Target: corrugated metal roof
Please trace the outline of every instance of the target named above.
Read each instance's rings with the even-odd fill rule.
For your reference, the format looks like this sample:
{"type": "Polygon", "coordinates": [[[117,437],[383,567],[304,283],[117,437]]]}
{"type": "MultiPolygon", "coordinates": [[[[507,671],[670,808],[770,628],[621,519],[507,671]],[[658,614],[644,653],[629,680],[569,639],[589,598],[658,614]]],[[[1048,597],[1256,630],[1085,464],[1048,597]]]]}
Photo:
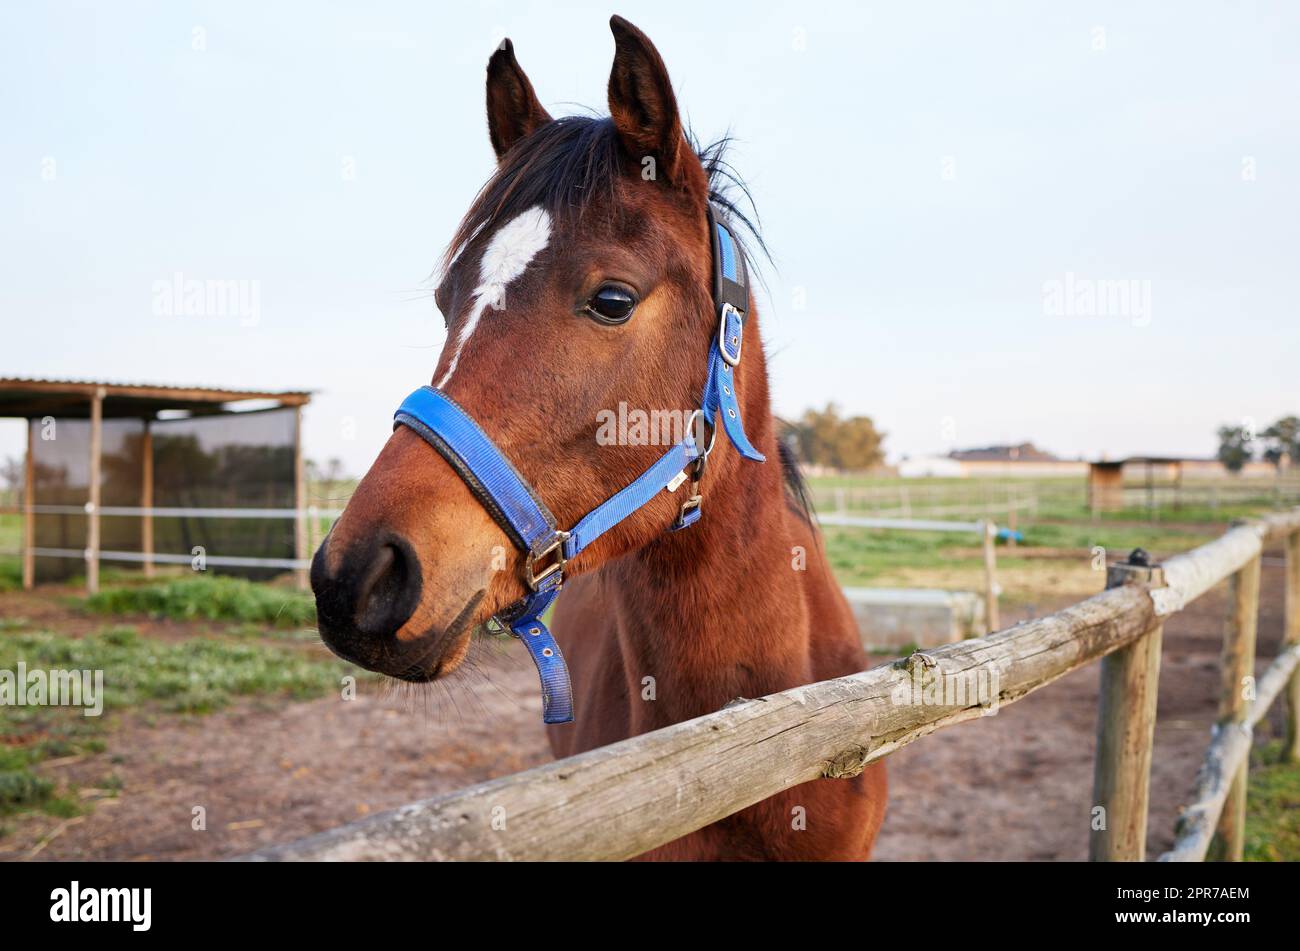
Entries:
{"type": "Polygon", "coordinates": [[[129,388],[180,391],[198,391],[216,394],[232,394],[245,393],[250,394],[248,398],[256,398],[264,396],[311,396],[315,391],[309,390],[249,390],[242,388],[212,386],[208,385],[166,384],[143,381],[112,381],[66,378],[8,377],[0,377],[0,385],[13,384],[36,384],[44,386],[60,386],[79,387],[102,386],[110,389],[117,388],[129,388]]]}
{"type": "Polygon", "coordinates": [[[102,389],[104,398],[100,405],[105,418],[152,418],[164,411],[177,410],[206,415],[237,411],[226,405],[265,400],[287,407],[303,406],[310,403],[311,391],[269,391],[171,384],[117,383],[79,379],[54,379],[11,377],[0,377],[0,417],[33,418],[48,415],[59,417],[85,418],[90,415],[95,393],[102,389]]]}

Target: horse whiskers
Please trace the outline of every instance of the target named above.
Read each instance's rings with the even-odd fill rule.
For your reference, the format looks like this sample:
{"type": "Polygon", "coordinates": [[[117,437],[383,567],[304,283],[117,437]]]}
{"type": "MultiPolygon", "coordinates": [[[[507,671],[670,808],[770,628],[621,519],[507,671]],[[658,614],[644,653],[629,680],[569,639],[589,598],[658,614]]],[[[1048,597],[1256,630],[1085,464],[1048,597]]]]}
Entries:
{"type": "Polygon", "coordinates": [[[521,669],[526,666],[517,652],[499,649],[505,646],[498,643],[480,627],[474,634],[470,649],[458,670],[452,676],[433,683],[443,683],[449,700],[455,705],[453,691],[466,686],[460,693],[478,707],[477,713],[485,717],[491,715],[486,704],[475,688],[478,682],[485,684],[516,709],[524,709],[526,705],[520,697],[508,691],[492,678],[488,669],[481,665],[482,661],[502,662],[514,669],[521,669]]]}
{"type": "MultiPolygon", "coordinates": [[[[479,708],[475,711],[478,716],[486,718],[490,715],[486,704],[476,688],[476,681],[485,683],[495,689],[500,690],[477,664],[471,664],[467,663],[464,676],[460,679],[460,683],[469,688],[462,692],[474,707],[479,708]]],[[[446,686],[449,693],[455,685],[449,680],[446,686]]]]}
{"type": "Polygon", "coordinates": [[[466,712],[458,701],[457,693],[469,701],[471,713],[483,718],[489,717],[490,712],[473,686],[473,679],[477,677],[486,681],[496,689],[500,690],[485,674],[474,659],[468,655],[457,670],[446,678],[423,682],[413,682],[394,679],[388,680],[390,690],[398,690],[409,711],[413,709],[418,697],[425,718],[430,719],[431,712],[428,704],[432,701],[434,718],[444,726],[449,725],[450,717],[445,714],[455,710],[455,721],[461,724],[466,723],[466,712]],[[461,689],[467,686],[471,689],[461,689]]]}

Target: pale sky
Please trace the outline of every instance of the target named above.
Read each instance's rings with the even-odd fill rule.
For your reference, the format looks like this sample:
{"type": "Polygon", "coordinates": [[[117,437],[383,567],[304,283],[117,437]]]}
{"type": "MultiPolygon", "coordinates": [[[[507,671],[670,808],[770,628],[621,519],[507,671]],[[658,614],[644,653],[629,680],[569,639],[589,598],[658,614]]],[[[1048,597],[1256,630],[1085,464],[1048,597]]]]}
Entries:
{"type": "MultiPolygon", "coordinates": [[[[1216,426],[1300,412],[1300,327],[1295,304],[1300,207],[1300,5],[1280,3],[618,3],[53,3],[7,8],[0,31],[0,274],[0,374],[318,391],[307,421],[307,453],[363,473],[389,433],[393,409],[408,391],[429,381],[445,335],[425,279],[493,161],[483,115],[484,64],[506,34],[552,114],[604,107],[613,44],[606,20],[617,11],[645,30],[663,53],[688,119],[704,139],[729,130],[739,139],[732,161],[750,183],[775,260],[762,308],[777,411],[789,417],[829,401],[878,421],[891,457],[1027,438],[1059,454],[1214,453],[1216,426]],[[257,320],[159,313],[154,285],[184,279],[245,281],[259,290],[257,320]],[[1084,295],[1099,282],[1123,282],[1136,293],[1122,314],[1053,312],[1052,287],[1084,295]]],[[[21,452],[21,426],[0,421],[0,457],[21,452]]]]}

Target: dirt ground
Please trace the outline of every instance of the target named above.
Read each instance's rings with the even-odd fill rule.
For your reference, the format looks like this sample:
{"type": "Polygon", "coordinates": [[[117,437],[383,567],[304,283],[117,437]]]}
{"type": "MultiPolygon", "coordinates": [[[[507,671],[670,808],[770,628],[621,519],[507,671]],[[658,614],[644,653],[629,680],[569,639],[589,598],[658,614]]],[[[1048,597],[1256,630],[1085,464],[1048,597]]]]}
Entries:
{"type": "MultiPolygon", "coordinates": [[[[0,842],[0,860],[171,860],[227,857],[329,828],[371,813],[529,767],[550,759],[540,720],[535,671],[521,649],[478,644],[472,669],[449,683],[411,690],[363,683],[355,701],[334,697],[299,703],[252,701],[203,717],[126,713],[109,730],[105,752],[41,765],[43,775],[77,783],[94,806],[88,814],[69,820],[34,814],[4,820],[11,830],[0,842]],[[110,772],[121,778],[120,794],[98,799],[94,788],[110,772]],[[205,829],[194,829],[195,808],[202,809],[205,829]]],[[[1086,858],[1099,667],[1094,663],[986,719],[965,723],[924,739],[889,758],[890,805],[875,857],[887,860],[1074,860],[1086,858]]],[[[1168,848],[1178,807],[1190,790],[1216,709],[1225,590],[1222,585],[1166,624],[1154,757],[1148,855],[1168,848]]],[[[1281,638],[1282,576],[1280,558],[1265,558],[1259,637],[1260,670],[1273,657],[1281,638]]],[[[46,607],[41,617],[24,594],[0,595],[0,616],[21,616],[66,631],[67,608],[46,607]]],[[[1008,608],[1003,624],[1055,610],[1072,599],[1008,608]]],[[[206,628],[175,623],[141,627],[152,636],[200,636],[206,628]]]]}

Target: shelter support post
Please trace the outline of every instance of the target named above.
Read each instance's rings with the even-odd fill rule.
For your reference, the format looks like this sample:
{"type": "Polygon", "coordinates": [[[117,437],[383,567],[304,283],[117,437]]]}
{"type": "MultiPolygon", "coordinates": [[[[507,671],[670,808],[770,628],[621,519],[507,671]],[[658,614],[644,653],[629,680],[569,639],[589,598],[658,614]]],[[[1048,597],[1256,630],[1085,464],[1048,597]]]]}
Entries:
{"type": "MultiPolygon", "coordinates": [[[[294,501],[295,515],[295,559],[304,564],[309,557],[307,531],[305,459],[304,461],[302,430],[303,418],[302,406],[297,406],[295,410],[295,497],[294,501]]],[[[298,567],[295,572],[297,587],[301,590],[307,590],[309,585],[307,567],[298,567]]]]}
{"type": "Polygon", "coordinates": [[[106,392],[104,387],[98,387],[92,397],[91,403],[90,459],[89,476],[89,500],[87,506],[86,571],[86,585],[88,593],[93,594],[99,590],[100,542],[101,475],[103,402],[106,392]]]}
{"type": "Polygon", "coordinates": [[[154,473],[152,420],[146,419],[143,423],[141,446],[141,459],[142,477],[140,506],[143,510],[141,521],[141,550],[143,558],[143,574],[147,579],[155,576],[154,553],[154,529],[153,516],[154,494],[154,473]]]}
{"type": "Polygon", "coordinates": [[[23,507],[22,583],[24,590],[32,590],[35,582],[35,469],[34,450],[35,432],[37,424],[35,420],[27,420],[27,437],[24,470],[23,507]]]}

